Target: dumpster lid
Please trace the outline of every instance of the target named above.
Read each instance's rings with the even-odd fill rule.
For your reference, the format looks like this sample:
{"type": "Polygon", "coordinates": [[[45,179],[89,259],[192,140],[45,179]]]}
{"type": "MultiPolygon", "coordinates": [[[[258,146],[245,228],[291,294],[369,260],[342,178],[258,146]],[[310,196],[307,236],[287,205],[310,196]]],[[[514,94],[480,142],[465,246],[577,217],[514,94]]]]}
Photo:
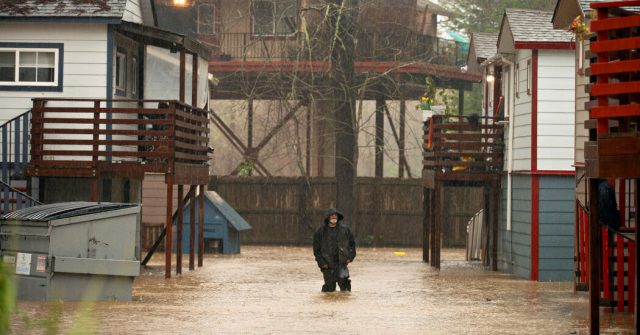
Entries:
{"type": "Polygon", "coordinates": [[[103,212],[127,208],[134,207],[138,204],[120,203],[110,203],[104,202],[100,203],[94,202],[66,202],[64,203],[59,203],[40,205],[22,209],[0,216],[0,219],[9,220],[40,221],[46,221],[71,217],[103,212]]]}

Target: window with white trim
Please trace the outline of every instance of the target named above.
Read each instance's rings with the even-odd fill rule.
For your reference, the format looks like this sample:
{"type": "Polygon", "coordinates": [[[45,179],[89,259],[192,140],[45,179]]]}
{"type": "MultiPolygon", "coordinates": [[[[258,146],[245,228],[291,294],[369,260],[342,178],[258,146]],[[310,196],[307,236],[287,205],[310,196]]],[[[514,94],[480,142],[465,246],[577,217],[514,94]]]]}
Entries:
{"type": "Polygon", "coordinates": [[[131,92],[135,98],[136,96],[137,98],[138,78],[139,75],[138,70],[138,61],[137,57],[133,56],[132,58],[131,83],[131,92]]]}
{"type": "Polygon", "coordinates": [[[281,36],[293,34],[297,28],[297,0],[253,0],[253,35],[266,35],[281,36]]]}
{"type": "Polygon", "coordinates": [[[215,34],[215,5],[211,3],[203,3],[198,5],[197,10],[197,33],[205,35],[210,34],[215,34]]]}
{"type": "Polygon", "coordinates": [[[59,49],[29,48],[18,48],[14,49],[6,48],[0,48],[0,86],[6,85],[21,86],[58,86],[58,70],[59,49]]]}
{"type": "Polygon", "coordinates": [[[127,70],[126,61],[126,53],[118,51],[117,50],[115,60],[115,85],[116,91],[120,91],[124,93],[126,90],[126,68],[127,70]]]}

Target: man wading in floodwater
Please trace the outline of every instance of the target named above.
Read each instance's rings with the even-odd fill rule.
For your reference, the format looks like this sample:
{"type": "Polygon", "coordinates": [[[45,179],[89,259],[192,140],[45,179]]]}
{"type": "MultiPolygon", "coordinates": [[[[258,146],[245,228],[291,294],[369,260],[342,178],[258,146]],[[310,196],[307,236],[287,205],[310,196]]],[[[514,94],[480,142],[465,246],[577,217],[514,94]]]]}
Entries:
{"type": "Polygon", "coordinates": [[[324,284],[322,288],[322,292],[332,292],[336,290],[336,281],[342,291],[351,291],[351,283],[347,266],[356,257],[356,248],[354,238],[349,228],[339,222],[345,217],[341,213],[334,208],[329,208],[324,215],[324,226],[318,229],[314,235],[313,248],[315,259],[323,274],[324,280],[324,284]]]}

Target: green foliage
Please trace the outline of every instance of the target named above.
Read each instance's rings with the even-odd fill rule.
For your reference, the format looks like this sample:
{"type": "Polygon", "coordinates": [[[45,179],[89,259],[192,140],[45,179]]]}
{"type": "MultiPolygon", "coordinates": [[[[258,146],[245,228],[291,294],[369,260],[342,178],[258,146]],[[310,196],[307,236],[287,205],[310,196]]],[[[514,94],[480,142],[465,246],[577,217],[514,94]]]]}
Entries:
{"type": "Polygon", "coordinates": [[[9,326],[9,320],[15,305],[15,290],[13,281],[10,272],[0,259],[0,334],[4,334],[8,332],[9,326]]]}
{"type": "Polygon", "coordinates": [[[461,31],[469,35],[474,32],[497,32],[500,26],[503,15],[506,8],[517,8],[553,11],[557,0],[457,0],[455,1],[441,2],[457,15],[448,21],[448,25],[457,31],[461,31]]]}
{"type": "Polygon", "coordinates": [[[239,176],[244,176],[242,177],[251,176],[254,169],[254,162],[250,160],[245,160],[239,165],[238,172],[239,176]]]}

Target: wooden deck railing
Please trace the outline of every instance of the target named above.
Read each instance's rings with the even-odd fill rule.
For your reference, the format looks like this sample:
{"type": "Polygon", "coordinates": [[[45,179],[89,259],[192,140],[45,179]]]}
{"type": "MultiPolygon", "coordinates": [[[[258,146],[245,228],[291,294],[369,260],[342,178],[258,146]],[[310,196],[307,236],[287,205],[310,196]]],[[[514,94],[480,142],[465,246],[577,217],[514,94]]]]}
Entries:
{"type": "Polygon", "coordinates": [[[208,172],[208,159],[207,154],[209,138],[208,112],[176,101],[148,100],[99,100],[77,99],[34,99],[31,134],[32,160],[28,168],[28,174],[35,176],[55,176],[86,177],[95,176],[98,171],[125,172],[194,173],[193,171],[183,171],[190,168],[208,172]]]}
{"type": "Polygon", "coordinates": [[[435,115],[425,123],[423,173],[424,178],[435,180],[486,181],[498,178],[503,168],[503,125],[497,123],[498,119],[489,117],[473,119],[466,116],[451,116],[435,115]]]}

